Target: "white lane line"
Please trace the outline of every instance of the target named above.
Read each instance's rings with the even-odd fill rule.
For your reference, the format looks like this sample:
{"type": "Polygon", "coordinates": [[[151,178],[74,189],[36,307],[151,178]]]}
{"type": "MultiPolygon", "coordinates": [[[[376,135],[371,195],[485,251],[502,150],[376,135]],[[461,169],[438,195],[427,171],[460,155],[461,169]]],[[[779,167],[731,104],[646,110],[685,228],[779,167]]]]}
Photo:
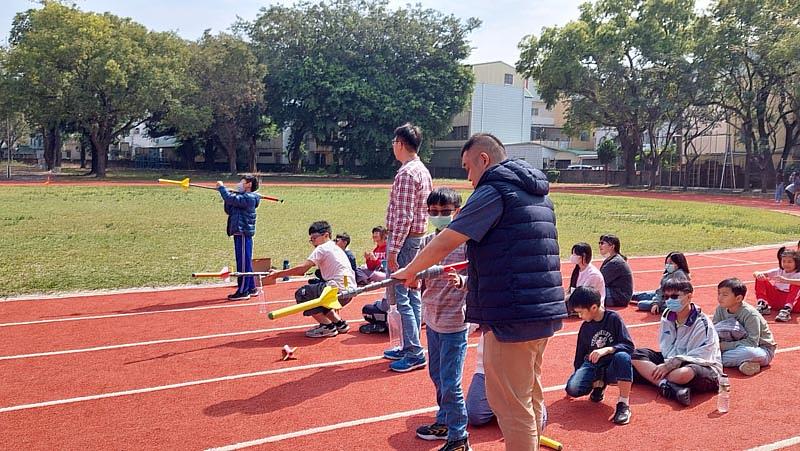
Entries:
{"type": "MultiPolygon", "coordinates": [[[[304,436],[373,423],[392,420],[422,414],[434,412],[439,409],[437,405],[425,408],[395,413],[381,416],[365,418],[297,431],[283,434],[275,435],[253,440],[208,449],[205,451],[232,451],[268,443],[272,443],[304,436]]],[[[747,451],[767,451],[780,449],[795,444],[800,443],[800,436],[789,439],[774,443],[774,444],[752,449],[747,451]]],[[[549,392],[563,390],[566,385],[560,385],[544,388],[543,392],[549,392]]],[[[799,346],[775,351],[778,352],[786,352],[800,350],[799,346]]]]}
{"type": "MultiPolygon", "coordinates": [[[[197,307],[174,309],[168,309],[145,312],[122,313],[88,316],[81,316],[49,319],[7,323],[0,323],[0,327],[9,327],[31,325],[55,323],[71,321],[76,321],[115,318],[144,315],[193,311],[204,310],[209,310],[221,308],[237,308],[258,305],[262,302],[250,302],[252,303],[233,304],[227,305],[227,304],[197,307]]],[[[732,267],[740,267],[744,265],[740,264],[728,264],[726,265],[721,265],[697,267],[692,270],[695,271],[706,269],[716,269],[732,267]]],[[[656,273],[664,273],[660,268],[653,270],[645,270],[633,271],[633,274],[656,273]]],[[[267,304],[291,303],[295,300],[282,300],[280,301],[268,301],[267,304]]],[[[770,261],[768,262],[752,262],[751,265],[757,265],[774,263],[770,261]]],[[[563,276],[562,280],[569,279],[569,276],[563,276]]],[[[375,292],[364,294],[377,294],[375,292]]]]}
{"type": "MultiPolygon", "coordinates": [[[[706,257],[721,260],[730,261],[748,264],[756,264],[756,262],[753,262],[749,260],[744,260],[736,258],[719,256],[720,255],[706,255],[706,257]]],[[[777,261],[777,256],[776,259],[777,261]]]]}
{"type": "Polygon", "coordinates": [[[800,436],[797,436],[778,441],[773,443],[760,446],[752,448],[746,451],[772,451],[781,449],[786,448],[790,446],[800,444],[800,436]]]}
{"type": "MultiPolygon", "coordinates": [[[[353,420],[339,423],[281,434],[229,445],[207,449],[206,451],[231,451],[264,444],[277,442],[289,439],[305,436],[341,429],[386,421],[434,412],[438,410],[438,406],[432,406],[413,410],[397,412],[390,414],[353,420]]],[[[559,385],[542,389],[544,393],[555,391],[563,390],[566,385],[559,385]]]]}
{"type": "MultiPolygon", "coordinates": [[[[59,318],[8,323],[0,323],[0,327],[8,327],[28,325],[88,320],[112,318],[169,313],[205,310],[227,308],[236,308],[260,305],[263,302],[256,302],[254,303],[228,304],[185,308],[156,310],[152,311],[110,314],[89,316],[83,316],[59,318]]],[[[272,304],[293,303],[297,301],[293,300],[282,300],[280,301],[269,301],[265,304],[272,304]]]]}
{"type": "MultiPolygon", "coordinates": [[[[265,329],[260,329],[244,331],[197,336],[139,342],[83,348],[70,349],[66,350],[4,356],[0,356],[0,361],[50,356],[82,353],[145,346],[201,340],[256,334],[275,332],[307,328],[311,327],[312,323],[300,325],[265,329]]],[[[365,322],[365,320],[361,319],[359,320],[348,320],[349,324],[365,322]]]]}

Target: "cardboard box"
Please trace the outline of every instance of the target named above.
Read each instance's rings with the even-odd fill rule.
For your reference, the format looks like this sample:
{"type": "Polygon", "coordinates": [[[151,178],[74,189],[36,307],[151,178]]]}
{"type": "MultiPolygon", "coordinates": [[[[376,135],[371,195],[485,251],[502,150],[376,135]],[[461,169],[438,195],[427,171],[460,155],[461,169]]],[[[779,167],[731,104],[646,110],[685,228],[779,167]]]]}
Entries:
{"type": "MultiPolygon", "coordinates": [[[[271,263],[271,258],[267,257],[265,258],[255,258],[252,260],[253,272],[265,272],[272,268],[271,263]]],[[[264,285],[271,285],[276,283],[276,278],[268,279],[265,277],[260,277],[264,285]]]]}

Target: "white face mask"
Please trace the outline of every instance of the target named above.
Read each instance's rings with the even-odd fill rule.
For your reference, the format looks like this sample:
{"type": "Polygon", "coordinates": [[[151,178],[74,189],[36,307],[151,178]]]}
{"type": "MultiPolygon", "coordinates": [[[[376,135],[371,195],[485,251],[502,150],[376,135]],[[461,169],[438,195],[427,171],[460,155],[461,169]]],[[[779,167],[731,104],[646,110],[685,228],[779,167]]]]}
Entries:
{"type": "Polygon", "coordinates": [[[569,261],[574,264],[580,264],[582,259],[581,256],[575,255],[576,254],[571,254],[569,261]]]}
{"type": "Polygon", "coordinates": [[[665,264],[665,272],[670,274],[676,271],[677,268],[675,264],[670,263],[666,263],[668,264],[665,264]]]}
{"type": "Polygon", "coordinates": [[[237,185],[237,191],[241,193],[245,192],[245,187],[244,182],[242,182],[240,181],[237,185]]]}

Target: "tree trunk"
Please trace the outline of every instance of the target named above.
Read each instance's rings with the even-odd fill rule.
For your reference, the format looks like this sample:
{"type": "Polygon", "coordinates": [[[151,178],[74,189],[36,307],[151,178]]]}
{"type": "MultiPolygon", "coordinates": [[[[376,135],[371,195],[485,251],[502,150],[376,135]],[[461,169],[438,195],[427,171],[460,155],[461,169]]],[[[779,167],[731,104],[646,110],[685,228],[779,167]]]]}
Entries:
{"type": "Polygon", "coordinates": [[[62,137],[59,129],[56,129],[53,137],[54,153],[54,168],[61,168],[62,164],[62,137]]]}
{"type": "Polygon", "coordinates": [[[97,155],[96,160],[96,165],[94,168],[95,177],[99,178],[105,178],[106,174],[108,155],[108,148],[113,138],[104,133],[93,130],[91,133],[91,138],[95,154],[97,155]]]}
{"type": "Polygon", "coordinates": [[[290,140],[289,138],[288,149],[290,164],[294,173],[299,173],[302,168],[302,153],[301,148],[303,143],[303,139],[305,135],[305,127],[295,125],[291,129],[290,140]]]}
{"type": "Polygon", "coordinates": [[[53,169],[55,162],[55,136],[57,127],[49,123],[43,131],[43,139],[44,155],[46,170],[50,171],[53,169]]]}
{"type": "Polygon", "coordinates": [[[628,125],[618,126],[617,129],[623,154],[623,159],[625,163],[625,186],[630,186],[634,181],[636,171],[635,166],[635,161],[637,153],[641,150],[641,137],[637,127],[628,125]]]}
{"type": "Polygon", "coordinates": [[[84,138],[82,137],[80,140],[80,168],[86,168],[86,143],[84,138]]]}
{"type": "Polygon", "coordinates": [[[256,138],[255,136],[251,136],[248,141],[249,141],[248,150],[248,170],[251,174],[255,174],[258,171],[257,166],[257,155],[256,138]]]}
{"type": "Polygon", "coordinates": [[[205,142],[204,150],[205,168],[209,171],[213,171],[215,168],[215,161],[216,149],[213,137],[206,137],[205,142]]]}

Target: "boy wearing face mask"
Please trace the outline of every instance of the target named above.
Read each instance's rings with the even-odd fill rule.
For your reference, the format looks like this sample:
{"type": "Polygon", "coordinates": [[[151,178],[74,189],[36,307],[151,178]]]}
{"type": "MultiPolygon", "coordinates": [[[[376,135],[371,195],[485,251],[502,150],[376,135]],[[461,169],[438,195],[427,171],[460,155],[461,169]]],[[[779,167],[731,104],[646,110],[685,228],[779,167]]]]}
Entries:
{"type": "MultiPolygon", "coordinates": [[[[237,272],[252,272],[252,239],[256,230],[256,212],[261,196],[255,193],[259,185],[258,179],[252,175],[245,175],[237,185],[237,191],[232,191],[227,189],[222,181],[217,181],[217,186],[224,203],[224,211],[228,215],[227,226],[227,236],[233,236],[237,272]]],[[[237,288],[236,292],[228,296],[228,300],[247,300],[252,295],[259,294],[253,277],[238,277],[237,282],[237,288]]]]}
{"type": "Polygon", "coordinates": [[[664,310],[665,306],[663,295],[663,285],[670,279],[682,279],[691,280],[689,267],[685,255],[679,252],[670,252],[665,259],[665,269],[658,289],[654,291],[638,292],[632,296],[632,301],[636,302],[638,310],[643,311],[649,311],[654,314],[658,314],[664,310]]]}
{"type": "Polygon", "coordinates": [[[662,396],[677,401],[685,406],[690,405],[692,392],[708,392],[717,391],[719,377],[723,372],[720,349],[719,338],[711,320],[699,307],[692,303],[693,286],[688,280],[670,279],[664,284],[663,291],[666,307],[661,319],[659,334],[660,352],[645,348],[636,349],[632,356],[635,373],[635,382],[647,382],[658,387],[662,396]]]}
{"type": "MultiPolygon", "coordinates": [[[[427,440],[448,440],[441,450],[470,450],[467,438],[467,412],[461,383],[467,344],[468,327],[465,321],[466,292],[451,284],[452,274],[444,274],[436,278],[425,280],[425,286],[422,294],[423,312],[423,319],[426,325],[428,348],[428,364],[429,374],[435,386],[439,407],[434,424],[419,427],[416,431],[417,437],[427,440]]],[[[436,228],[436,232],[423,237],[423,247],[432,241],[439,232],[444,230],[461,207],[461,195],[451,188],[437,188],[431,192],[427,199],[429,222],[436,228]]],[[[462,243],[441,261],[441,266],[466,260],[466,244],[462,243]]]]}

